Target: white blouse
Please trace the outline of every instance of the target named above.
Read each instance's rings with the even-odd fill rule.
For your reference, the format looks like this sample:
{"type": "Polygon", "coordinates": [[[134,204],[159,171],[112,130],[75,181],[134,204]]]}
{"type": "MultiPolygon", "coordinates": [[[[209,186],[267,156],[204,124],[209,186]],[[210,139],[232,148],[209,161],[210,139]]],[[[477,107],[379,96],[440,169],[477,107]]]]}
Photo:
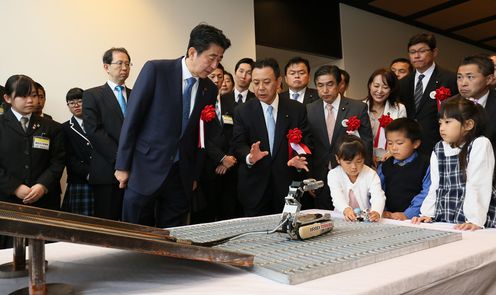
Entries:
{"type": "MultiPolygon", "coordinates": [[[[465,199],[463,205],[463,211],[467,222],[483,227],[486,221],[490,201],[492,193],[492,184],[495,161],[492,145],[487,137],[479,137],[474,140],[467,165],[466,170],[466,184],[465,199]]],[[[433,151],[430,160],[431,185],[428,193],[421,207],[420,211],[422,216],[435,217],[436,191],[439,186],[439,173],[438,160],[436,155],[433,151]]],[[[459,155],[461,148],[453,148],[447,143],[443,141],[444,153],[448,156],[459,155]]]]}
{"type": "Polygon", "coordinates": [[[328,172],[328,183],[335,208],[340,212],[349,207],[349,191],[352,190],[362,210],[369,209],[377,212],[382,215],[385,204],[385,194],[381,187],[380,179],[376,172],[365,164],[355,183],[352,183],[347,175],[340,165],[328,172]],[[371,197],[369,201],[369,193],[371,197]]]}

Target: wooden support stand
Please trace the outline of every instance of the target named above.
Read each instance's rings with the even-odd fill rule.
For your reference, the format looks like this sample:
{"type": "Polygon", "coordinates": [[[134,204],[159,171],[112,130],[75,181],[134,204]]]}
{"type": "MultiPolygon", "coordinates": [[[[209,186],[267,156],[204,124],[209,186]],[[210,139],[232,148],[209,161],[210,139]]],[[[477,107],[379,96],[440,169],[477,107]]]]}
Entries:
{"type": "Polygon", "coordinates": [[[26,276],[28,275],[28,271],[26,259],[26,253],[25,238],[21,237],[13,237],[13,262],[11,262],[0,265],[0,278],[13,278],[26,276]]]}

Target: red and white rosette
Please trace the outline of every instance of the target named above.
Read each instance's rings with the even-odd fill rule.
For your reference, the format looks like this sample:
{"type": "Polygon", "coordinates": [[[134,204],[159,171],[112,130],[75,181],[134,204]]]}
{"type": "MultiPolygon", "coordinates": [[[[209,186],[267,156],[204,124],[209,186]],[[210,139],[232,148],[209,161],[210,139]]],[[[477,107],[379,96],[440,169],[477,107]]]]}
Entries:
{"type": "Polygon", "coordinates": [[[387,115],[383,115],[378,119],[379,123],[379,127],[376,135],[374,139],[374,148],[381,148],[386,149],[386,144],[385,129],[393,120],[388,113],[387,115]]]}
{"type": "Polygon", "coordinates": [[[443,86],[442,86],[435,90],[435,93],[434,98],[435,98],[437,103],[438,111],[440,110],[440,106],[442,101],[450,97],[451,97],[451,93],[450,89],[443,86]]]}
{"type": "Polygon", "coordinates": [[[202,111],[201,112],[200,120],[199,125],[199,138],[198,147],[203,149],[204,147],[205,149],[205,139],[204,124],[210,122],[216,117],[215,106],[213,105],[206,105],[202,111]]]}
{"type": "Polygon", "coordinates": [[[346,129],[347,134],[354,135],[358,137],[360,137],[358,130],[361,124],[361,122],[356,115],[355,116],[351,116],[351,117],[342,121],[342,125],[345,127],[347,127],[347,131],[346,129]]]}
{"type": "Polygon", "coordinates": [[[301,142],[302,136],[302,132],[299,128],[289,129],[287,136],[286,136],[288,140],[288,153],[289,161],[292,157],[293,151],[295,151],[298,155],[305,154],[311,154],[310,150],[305,144],[301,142]]]}

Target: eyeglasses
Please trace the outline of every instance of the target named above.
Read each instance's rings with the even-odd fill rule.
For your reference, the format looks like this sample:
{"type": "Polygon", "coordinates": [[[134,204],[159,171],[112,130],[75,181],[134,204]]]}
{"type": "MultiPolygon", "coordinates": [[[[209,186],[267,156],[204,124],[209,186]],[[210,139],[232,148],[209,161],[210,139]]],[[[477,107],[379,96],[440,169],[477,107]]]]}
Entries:
{"type": "Polygon", "coordinates": [[[130,67],[134,65],[133,64],[129,62],[118,61],[116,62],[109,63],[112,64],[119,66],[117,67],[122,67],[124,64],[126,67],[130,67]]]}
{"type": "Polygon", "coordinates": [[[414,55],[418,53],[422,55],[432,50],[430,49],[421,49],[417,50],[410,50],[408,51],[409,55],[414,55]]]}
{"type": "Polygon", "coordinates": [[[68,106],[73,107],[77,105],[82,105],[83,101],[82,99],[77,99],[75,100],[69,101],[67,104],[68,106]]]}

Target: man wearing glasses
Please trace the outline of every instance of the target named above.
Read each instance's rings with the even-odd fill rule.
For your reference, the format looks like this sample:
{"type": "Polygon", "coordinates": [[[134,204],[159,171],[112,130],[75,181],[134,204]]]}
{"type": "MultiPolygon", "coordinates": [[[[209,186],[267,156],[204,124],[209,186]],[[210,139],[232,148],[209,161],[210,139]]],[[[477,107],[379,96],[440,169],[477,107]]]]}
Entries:
{"type": "Polygon", "coordinates": [[[73,213],[91,216],[93,215],[93,207],[94,200],[92,188],[88,182],[89,171],[89,167],[92,151],[92,147],[89,140],[86,135],[83,119],[82,101],[83,91],[81,88],[71,88],[66,95],[66,100],[69,110],[73,115],[69,120],[62,124],[66,154],[67,180],[67,187],[63,201],[62,210],[73,213]]]}
{"type": "Polygon", "coordinates": [[[436,41],[435,36],[429,33],[422,33],[413,36],[409,41],[408,46],[408,52],[411,63],[415,70],[400,80],[400,97],[403,101],[406,107],[408,117],[416,120],[423,128],[422,143],[419,151],[426,155],[430,155],[434,146],[441,138],[439,132],[437,115],[438,111],[437,102],[435,96],[436,90],[443,86],[451,90],[451,96],[458,93],[455,73],[440,68],[434,61],[437,56],[439,51],[436,45],[436,41]]]}
{"type": "Polygon", "coordinates": [[[131,59],[125,48],[111,48],[103,54],[103,68],[108,76],[108,80],[104,85],[85,90],[83,94],[83,108],[84,128],[93,148],[93,155],[90,163],[89,182],[93,187],[95,200],[94,205],[94,215],[98,217],[116,220],[121,219],[122,209],[122,202],[124,190],[119,188],[119,184],[114,176],[114,169],[120,133],[127,107],[127,100],[130,96],[131,90],[124,85],[130,73],[131,59]]]}

